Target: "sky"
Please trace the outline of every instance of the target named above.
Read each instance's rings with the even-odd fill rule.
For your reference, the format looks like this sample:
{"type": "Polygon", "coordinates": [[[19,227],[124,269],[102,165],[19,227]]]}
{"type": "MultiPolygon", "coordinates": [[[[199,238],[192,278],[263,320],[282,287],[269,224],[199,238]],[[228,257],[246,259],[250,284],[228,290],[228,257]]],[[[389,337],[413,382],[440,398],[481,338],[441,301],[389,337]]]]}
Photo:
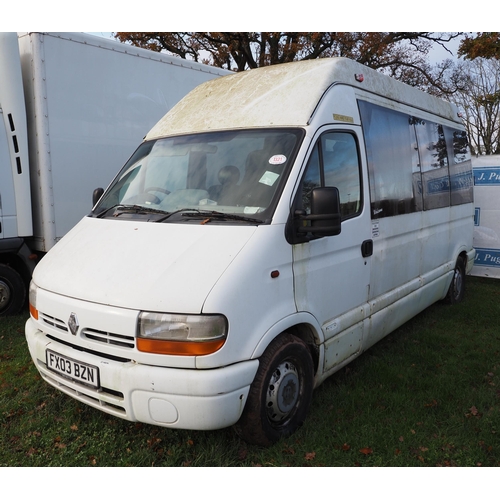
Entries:
{"type": "Polygon", "coordinates": [[[440,62],[446,59],[457,59],[457,51],[460,43],[460,39],[456,39],[446,45],[452,52],[453,56],[442,47],[435,44],[434,47],[429,55],[429,60],[431,64],[435,64],[440,62]]]}

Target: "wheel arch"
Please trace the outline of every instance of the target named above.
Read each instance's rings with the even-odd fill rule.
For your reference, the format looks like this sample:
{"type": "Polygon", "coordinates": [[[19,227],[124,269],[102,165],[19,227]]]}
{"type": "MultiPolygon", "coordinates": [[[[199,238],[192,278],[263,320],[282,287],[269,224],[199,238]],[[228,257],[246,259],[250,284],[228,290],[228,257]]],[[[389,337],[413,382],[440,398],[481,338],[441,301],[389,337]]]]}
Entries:
{"type": "Polygon", "coordinates": [[[458,257],[463,259],[463,260],[465,267],[466,274],[470,274],[471,270],[474,265],[475,258],[476,256],[476,252],[475,248],[473,248],[468,250],[464,249],[460,252],[458,257]]]}
{"type": "Polygon", "coordinates": [[[253,359],[259,358],[265,351],[274,339],[283,334],[290,334],[302,340],[309,347],[313,361],[315,374],[320,364],[321,350],[321,346],[324,341],[323,334],[320,326],[314,317],[308,313],[298,313],[285,318],[274,325],[266,332],[254,350],[251,357],[253,359]]]}
{"type": "Polygon", "coordinates": [[[464,249],[462,249],[458,255],[457,260],[460,259],[462,259],[465,267],[466,265],[467,267],[468,259],[468,255],[466,250],[464,249]]]}
{"type": "Polygon", "coordinates": [[[452,266],[455,266],[457,261],[460,259],[462,259],[465,268],[467,269],[468,265],[472,265],[475,256],[475,248],[469,249],[463,244],[456,248],[453,254],[457,256],[453,262],[452,260],[452,266]],[[472,260],[472,264],[471,263],[472,260]]]}

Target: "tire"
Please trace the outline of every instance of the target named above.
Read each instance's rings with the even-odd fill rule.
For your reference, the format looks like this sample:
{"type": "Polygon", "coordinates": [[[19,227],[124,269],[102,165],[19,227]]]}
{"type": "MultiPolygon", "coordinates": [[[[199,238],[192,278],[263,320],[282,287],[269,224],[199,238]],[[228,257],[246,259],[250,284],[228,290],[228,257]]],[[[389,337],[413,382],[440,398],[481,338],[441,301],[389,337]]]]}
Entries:
{"type": "Polygon", "coordinates": [[[263,446],[269,446],[281,438],[290,436],[303,424],[311,403],[314,380],[314,371],[312,357],[310,351],[304,342],[290,334],[283,334],[276,338],[269,346],[260,359],[259,369],[250,389],[248,398],[242,415],[236,426],[237,433],[248,443],[263,446]]]}
{"type": "Polygon", "coordinates": [[[22,309],[24,305],[26,296],[26,286],[20,275],[12,268],[6,265],[0,264],[0,316],[14,315],[19,313],[22,309]]]}
{"type": "Polygon", "coordinates": [[[463,300],[465,289],[465,264],[463,259],[459,257],[455,266],[453,278],[446,296],[445,301],[449,304],[455,304],[459,303],[463,300]]]}

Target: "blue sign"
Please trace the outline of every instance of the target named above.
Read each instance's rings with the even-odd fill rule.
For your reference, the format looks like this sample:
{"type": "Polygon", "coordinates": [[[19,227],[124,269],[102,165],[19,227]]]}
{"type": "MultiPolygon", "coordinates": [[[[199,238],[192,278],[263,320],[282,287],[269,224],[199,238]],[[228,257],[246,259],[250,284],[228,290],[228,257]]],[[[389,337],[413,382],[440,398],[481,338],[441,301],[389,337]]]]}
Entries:
{"type": "Polygon", "coordinates": [[[475,266],[482,266],[495,267],[500,268],[500,250],[484,248],[476,248],[476,255],[474,263],[475,266]]]}
{"type": "Polygon", "coordinates": [[[476,186],[481,185],[500,185],[500,167],[486,167],[482,168],[473,168],[474,176],[474,183],[476,186]]]}

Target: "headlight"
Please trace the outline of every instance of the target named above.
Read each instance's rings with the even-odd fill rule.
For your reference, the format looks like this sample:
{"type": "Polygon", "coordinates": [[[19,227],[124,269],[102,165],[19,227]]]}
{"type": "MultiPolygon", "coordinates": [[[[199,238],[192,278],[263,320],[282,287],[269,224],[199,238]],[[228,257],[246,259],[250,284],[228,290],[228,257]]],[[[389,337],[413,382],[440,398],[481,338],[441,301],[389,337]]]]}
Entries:
{"type": "Polygon", "coordinates": [[[221,315],[181,315],[143,312],[139,314],[137,340],[137,347],[139,351],[160,354],[183,355],[206,355],[215,352],[221,348],[226,341],[227,333],[227,319],[221,315]]]}
{"type": "Polygon", "coordinates": [[[37,286],[31,281],[29,288],[29,308],[31,316],[36,320],[38,320],[38,311],[36,307],[37,286]]]}

